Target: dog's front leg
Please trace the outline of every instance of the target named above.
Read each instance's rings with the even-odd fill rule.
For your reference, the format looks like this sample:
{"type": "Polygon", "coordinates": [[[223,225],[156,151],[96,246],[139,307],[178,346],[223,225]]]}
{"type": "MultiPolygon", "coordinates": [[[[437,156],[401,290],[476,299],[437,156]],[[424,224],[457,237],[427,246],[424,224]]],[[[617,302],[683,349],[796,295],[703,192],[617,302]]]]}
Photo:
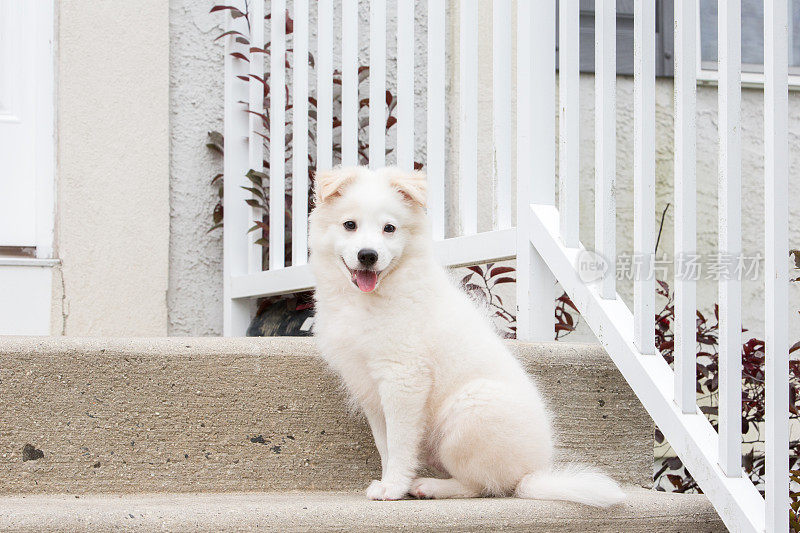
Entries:
{"type": "Polygon", "coordinates": [[[381,462],[382,476],[386,474],[387,458],[387,442],[386,425],[382,408],[379,404],[377,405],[363,405],[362,407],[372,432],[376,447],[379,453],[381,462]]]}
{"type": "Polygon", "coordinates": [[[367,491],[367,497],[374,500],[397,500],[405,496],[416,473],[419,461],[419,449],[424,428],[424,411],[430,387],[430,380],[426,371],[419,368],[397,365],[380,380],[378,388],[386,426],[386,457],[381,480],[372,482],[367,491]]]}

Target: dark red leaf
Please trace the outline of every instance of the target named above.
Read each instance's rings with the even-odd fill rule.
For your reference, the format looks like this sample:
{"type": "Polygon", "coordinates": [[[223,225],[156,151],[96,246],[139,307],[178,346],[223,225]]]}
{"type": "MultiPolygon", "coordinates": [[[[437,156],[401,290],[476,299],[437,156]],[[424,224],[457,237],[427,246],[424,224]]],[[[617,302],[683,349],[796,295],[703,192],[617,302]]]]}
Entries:
{"type": "Polygon", "coordinates": [[[288,9],[286,10],[285,19],[285,31],[287,35],[292,34],[293,32],[293,20],[290,15],[288,9]]]}
{"type": "Polygon", "coordinates": [[[499,266],[501,267],[496,267],[491,269],[490,272],[490,276],[496,276],[502,274],[511,272],[515,272],[515,269],[513,267],[509,267],[499,266]]]}
{"type": "Polygon", "coordinates": [[[240,31],[230,30],[224,32],[214,39],[214,41],[218,40],[226,36],[231,35],[235,35],[242,36],[244,39],[245,37],[240,31]]]}
{"type": "Polygon", "coordinates": [[[224,5],[218,5],[213,7],[209,12],[210,13],[226,10],[229,10],[232,18],[238,18],[246,16],[240,9],[234,6],[224,5]]]}

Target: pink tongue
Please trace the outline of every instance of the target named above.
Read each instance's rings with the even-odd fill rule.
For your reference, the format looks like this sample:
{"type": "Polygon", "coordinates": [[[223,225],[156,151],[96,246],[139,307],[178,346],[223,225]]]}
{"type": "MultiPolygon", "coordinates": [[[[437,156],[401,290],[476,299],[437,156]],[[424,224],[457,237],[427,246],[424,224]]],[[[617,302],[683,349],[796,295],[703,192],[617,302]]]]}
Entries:
{"type": "Polygon", "coordinates": [[[375,271],[365,270],[356,270],[356,283],[360,290],[364,292],[368,292],[372,291],[375,287],[377,282],[377,274],[375,271]]]}

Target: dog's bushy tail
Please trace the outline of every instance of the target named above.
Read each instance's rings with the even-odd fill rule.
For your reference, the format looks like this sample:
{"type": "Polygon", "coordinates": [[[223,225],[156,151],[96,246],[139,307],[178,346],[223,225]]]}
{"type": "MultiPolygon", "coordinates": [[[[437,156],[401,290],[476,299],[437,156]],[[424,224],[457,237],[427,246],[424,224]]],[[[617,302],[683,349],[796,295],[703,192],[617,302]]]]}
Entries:
{"type": "Polygon", "coordinates": [[[626,498],[625,494],[616,482],[601,472],[585,467],[577,465],[571,465],[555,470],[526,474],[516,487],[515,495],[520,498],[544,500],[563,500],[598,507],[607,507],[621,502],[626,498]]]}

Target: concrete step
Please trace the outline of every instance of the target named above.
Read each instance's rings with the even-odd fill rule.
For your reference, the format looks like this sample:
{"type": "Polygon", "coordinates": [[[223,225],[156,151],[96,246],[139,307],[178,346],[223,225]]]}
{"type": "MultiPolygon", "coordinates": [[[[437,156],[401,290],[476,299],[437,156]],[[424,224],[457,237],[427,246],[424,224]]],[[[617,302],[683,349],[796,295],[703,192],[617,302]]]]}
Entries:
{"type": "Polygon", "coordinates": [[[509,498],[489,498],[462,500],[405,500],[393,502],[370,502],[360,493],[315,492],[96,495],[72,496],[36,495],[0,497],[0,528],[4,531],[211,531],[215,532],[260,530],[289,532],[322,531],[449,531],[592,532],[700,533],[723,532],[725,528],[705,496],[655,492],[639,488],[628,488],[628,501],[611,509],[601,510],[563,502],[550,502],[509,498]]]}
{"type": "MultiPolygon", "coordinates": [[[[379,459],[366,423],[348,412],[336,378],[326,369],[310,339],[294,338],[231,339],[209,338],[130,339],[2,338],[0,342],[0,387],[3,397],[0,425],[0,494],[53,493],[79,494],[94,493],[321,490],[363,490],[379,472],[379,459]]],[[[537,380],[554,413],[560,453],[584,463],[597,465],[625,484],[651,486],[653,423],[607,356],[599,346],[562,343],[526,344],[511,342],[511,346],[537,380]]]]}

